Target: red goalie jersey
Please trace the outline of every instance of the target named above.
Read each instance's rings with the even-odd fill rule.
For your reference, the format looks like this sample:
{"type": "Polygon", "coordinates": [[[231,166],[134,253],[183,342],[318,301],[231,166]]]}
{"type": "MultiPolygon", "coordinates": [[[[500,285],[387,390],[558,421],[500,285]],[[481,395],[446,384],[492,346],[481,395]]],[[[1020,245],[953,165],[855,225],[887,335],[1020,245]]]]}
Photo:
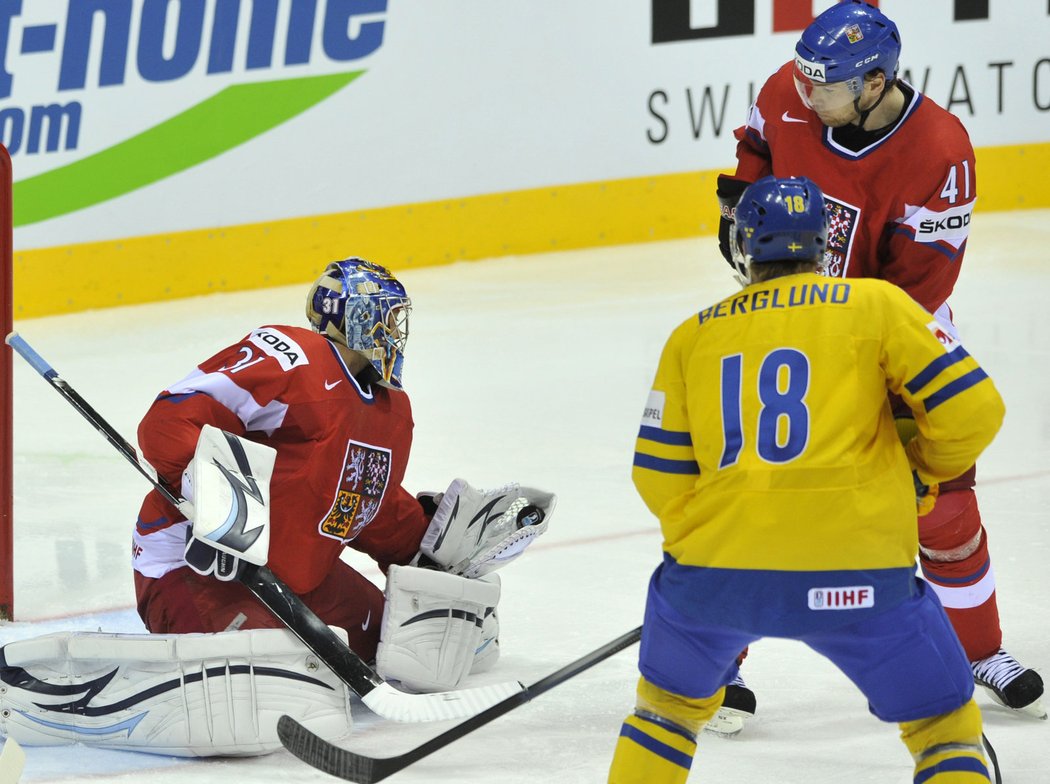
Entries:
{"type": "Polygon", "coordinates": [[[967,132],[958,119],[907,85],[901,85],[907,97],[904,111],[896,122],[855,151],[836,140],[845,129],[830,129],[799,99],[792,76],[792,63],[786,63],[765,83],[744,127],[736,130],[738,166],[735,177],[750,183],[770,174],[780,177],[807,176],[818,184],[826,196],[830,215],[826,274],[838,277],[874,277],[896,283],[931,312],[937,311],[949,296],[958,277],[976,195],[974,154],[967,132]]]}
{"type": "MultiPolygon", "coordinates": [[[[316,588],[331,570],[345,544],[362,551],[384,564],[408,562],[415,554],[428,522],[418,502],[401,487],[411,444],[413,421],[407,394],[377,385],[362,389],[327,338],[309,330],[285,325],[256,328],[240,342],[216,354],[158,397],[140,424],[138,436],[144,455],[167,482],[179,487],[182,472],[193,456],[201,427],[206,423],[277,449],[271,488],[271,539],[268,566],[300,595],[316,588]]],[[[144,500],[134,535],[134,567],[145,577],[157,578],[183,565],[187,521],[154,490],[144,500]]]]}

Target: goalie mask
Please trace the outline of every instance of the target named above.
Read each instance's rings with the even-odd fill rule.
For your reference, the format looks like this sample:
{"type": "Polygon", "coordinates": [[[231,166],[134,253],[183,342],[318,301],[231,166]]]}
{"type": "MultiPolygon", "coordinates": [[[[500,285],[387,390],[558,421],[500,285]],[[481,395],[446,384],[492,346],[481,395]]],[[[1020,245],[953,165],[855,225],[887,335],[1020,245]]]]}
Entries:
{"type": "Polygon", "coordinates": [[[308,293],[306,308],[307,318],[316,331],[364,356],[378,374],[378,383],[397,389],[403,388],[401,378],[411,303],[402,284],[384,267],[359,258],[351,258],[330,264],[308,293]]]}

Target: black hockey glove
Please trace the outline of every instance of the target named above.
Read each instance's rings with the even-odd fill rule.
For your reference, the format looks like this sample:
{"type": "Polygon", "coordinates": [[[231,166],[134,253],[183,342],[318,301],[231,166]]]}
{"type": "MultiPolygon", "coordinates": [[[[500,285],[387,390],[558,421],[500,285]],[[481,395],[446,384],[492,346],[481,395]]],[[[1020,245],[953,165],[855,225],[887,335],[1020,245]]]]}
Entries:
{"type": "Polygon", "coordinates": [[[722,174],[718,175],[716,194],[720,205],[719,238],[719,248],[724,258],[736,272],[743,274],[743,270],[739,269],[733,257],[730,238],[730,231],[735,221],[735,208],[742,194],[751,183],[722,174]]]}

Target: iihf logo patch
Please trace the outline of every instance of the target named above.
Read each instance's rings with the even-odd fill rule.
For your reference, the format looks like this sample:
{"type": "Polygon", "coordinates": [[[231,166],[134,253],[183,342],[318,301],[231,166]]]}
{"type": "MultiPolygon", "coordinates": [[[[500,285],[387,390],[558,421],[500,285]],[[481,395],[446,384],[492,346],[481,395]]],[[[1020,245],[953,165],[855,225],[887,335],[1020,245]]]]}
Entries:
{"type": "Polygon", "coordinates": [[[829,588],[813,588],[808,591],[808,607],[812,610],[845,610],[874,607],[874,587],[870,585],[862,586],[837,587],[829,588]]]}
{"type": "Polygon", "coordinates": [[[319,532],[323,535],[345,543],[355,539],[375,517],[381,505],[390,477],[392,457],[389,449],[361,443],[350,440],[347,447],[340,484],[331,508],[319,525],[319,532]]]}

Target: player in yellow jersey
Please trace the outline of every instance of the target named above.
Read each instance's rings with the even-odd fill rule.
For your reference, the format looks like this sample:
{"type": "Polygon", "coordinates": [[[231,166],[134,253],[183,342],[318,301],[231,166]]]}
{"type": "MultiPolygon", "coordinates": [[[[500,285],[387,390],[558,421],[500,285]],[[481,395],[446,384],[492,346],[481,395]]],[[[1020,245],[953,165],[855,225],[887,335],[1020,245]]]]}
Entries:
{"type": "Polygon", "coordinates": [[[1004,414],[1003,402],[991,380],[962,346],[900,288],[877,279],[836,280],[816,274],[828,239],[823,194],[807,179],[764,178],[747,188],[737,208],[734,242],[749,280],[744,290],[692,316],[674,331],[663,350],[638,437],[632,477],[640,494],[663,528],[663,560],[650,581],[642,636],[636,709],[623,723],[609,782],[685,782],[701,728],[718,710],[742,649],[763,636],[798,639],[836,664],[864,694],[875,717],[900,724],[903,741],[914,757],[916,784],[967,784],[990,781],[981,746],[981,724],[969,662],[935,594],[916,576],[917,514],[932,508],[938,482],[951,479],[971,465],[996,434],[1004,414]],[[886,391],[900,395],[914,413],[919,433],[905,448],[900,442],[886,391]]]}

